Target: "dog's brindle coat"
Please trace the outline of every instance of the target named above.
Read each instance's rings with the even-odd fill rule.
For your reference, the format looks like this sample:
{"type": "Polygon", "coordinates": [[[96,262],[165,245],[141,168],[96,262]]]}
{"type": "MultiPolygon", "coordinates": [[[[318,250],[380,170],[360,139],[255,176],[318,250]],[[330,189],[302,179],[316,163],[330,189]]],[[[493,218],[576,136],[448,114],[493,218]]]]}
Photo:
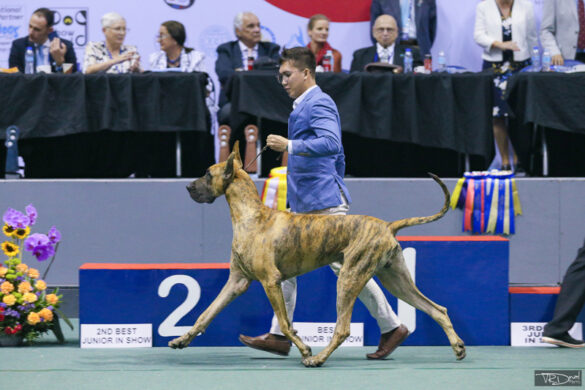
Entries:
{"type": "Polygon", "coordinates": [[[253,181],[242,168],[237,143],[227,161],[211,166],[203,177],[194,181],[187,187],[191,197],[198,203],[211,203],[224,193],[230,208],[233,227],[233,238],[228,281],[211,305],[200,315],[195,324],[186,334],[169,342],[171,348],[185,348],[199,333],[204,332],[212,320],[227,304],[247,290],[252,280],[258,280],[262,284],[277,317],[283,334],[299,348],[303,364],[308,367],[321,366],[329,356],[349,335],[351,315],[356,298],[368,280],[376,274],[386,289],[395,296],[431,316],[444,330],[458,360],[465,358],[464,343],[455,332],[445,308],[436,304],[424,296],[414,284],[404,262],[401,248],[394,236],[397,231],[405,227],[429,222],[439,219],[446,213],[449,203],[449,192],[439,178],[432,175],[444,192],[445,202],[441,211],[433,216],[403,219],[390,223],[368,216],[351,215],[343,216],[294,214],[270,209],[262,204],[253,181]],[[338,260],[343,263],[337,282],[337,322],[330,344],[316,356],[312,356],[311,349],[295,334],[287,317],[281,286],[282,281],[326,265],[338,260]]]}

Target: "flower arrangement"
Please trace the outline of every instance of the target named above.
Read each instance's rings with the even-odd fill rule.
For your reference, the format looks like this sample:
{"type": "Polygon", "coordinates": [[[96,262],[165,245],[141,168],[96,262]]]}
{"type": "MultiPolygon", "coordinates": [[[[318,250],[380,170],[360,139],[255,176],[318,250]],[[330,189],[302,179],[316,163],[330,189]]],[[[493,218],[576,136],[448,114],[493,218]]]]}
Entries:
{"type": "Polygon", "coordinates": [[[63,341],[63,336],[59,326],[57,312],[70,324],[58,309],[63,295],[58,295],[58,290],[48,292],[44,279],[54,259],[61,237],[59,230],[53,226],[47,234],[35,233],[31,235],[31,228],[36,222],[37,212],[33,204],[26,206],[25,213],[9,208],[3,215],[3,233],[7,238],[1,244],[1,249],[8,258],[0,267],[0,334],[14,335],[23,339],[30,343],[43,333],[53,329],[59,341],[63,341]],[[23,263],[23,251],[28,251],[39,261],[44,261],[51,257],[51,261],[41,280],[38,270],[23,263]]]}

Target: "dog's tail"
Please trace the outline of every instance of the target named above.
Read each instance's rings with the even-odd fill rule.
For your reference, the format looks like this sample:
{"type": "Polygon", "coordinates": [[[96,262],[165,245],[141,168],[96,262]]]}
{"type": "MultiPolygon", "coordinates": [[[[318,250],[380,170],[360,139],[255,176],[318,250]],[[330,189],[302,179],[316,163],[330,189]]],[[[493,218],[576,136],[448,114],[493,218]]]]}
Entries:
{"type": "Polygon", "coordinates": [[[394,235],[400,230],[405,227],[423,224],[427,223],[432,222],[439,219],[445,215],[448,210],[449,205],[450,201],[450,195],[449,191],[445,185],[440,178],[432,173],[428,173],[441,187],[443,191],[445,198],[444,204],[442,209],[438,213],[431,216],[423,217],[416,217],[401,219],[390,223],[390,229],[394,235]]]}

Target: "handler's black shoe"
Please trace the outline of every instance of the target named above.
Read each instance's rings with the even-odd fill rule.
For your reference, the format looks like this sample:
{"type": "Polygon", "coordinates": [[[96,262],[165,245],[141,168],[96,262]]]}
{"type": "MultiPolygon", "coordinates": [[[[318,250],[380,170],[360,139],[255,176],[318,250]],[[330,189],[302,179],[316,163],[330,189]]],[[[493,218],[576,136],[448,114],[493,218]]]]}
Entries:
{"type": "Polygon", "coordinates": [[[243,344],[252,348],[268,352],[283,356],[288,356],[291,346],[290,342],[285,336],[268,333],[255,337],[251,337],[240,334],[239,339],[243,344]]]}
{"type": "Polygon", "coordinates": [[[577,340],[570,336],[568,332],[561,335],[552,337],[553,336],[543,336],[542,341],[548,343],[553,344],[561,347],[576,348],[581,348],[585,347],[585,342],[581,340],[577,340]]]}

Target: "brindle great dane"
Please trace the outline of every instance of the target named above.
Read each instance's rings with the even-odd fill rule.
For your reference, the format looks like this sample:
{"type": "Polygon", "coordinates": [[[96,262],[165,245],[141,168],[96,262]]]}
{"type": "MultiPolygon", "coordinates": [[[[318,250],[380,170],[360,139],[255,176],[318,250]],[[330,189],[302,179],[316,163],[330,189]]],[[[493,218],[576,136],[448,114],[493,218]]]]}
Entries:
{"type": "Polygon", "coordinates": [[[299,348],[303,364],[308,367],[321,366],[329,356],[349,336],[351,315],[356,298],[368,280],[376,275],[387,290],[395,296],[429,315],[443,328],[458,360],[465,358],[465,346],[454,330],[446,309],[425,297],[416,287],[405,264],[401,248],[395,237],[396,232],[405,227],[431,222],[440,218],[447,212],[449,203],[449,191],[437,176],[430,174],[442,188],[445,199],[442,210],[433,216],[408,218],[389,223],[369,216],[350,215],[342,216],[294,214],[270,209],[262,204],[253,181],[243,170],[237,143],[227,161],[211,166],[203,177],[192,182],[187,188],[193,200],[199,203],[211,203],[224,193],[230,208],[233,227],[233,238],[228,281],[214,301],[199,317],[194,325],[186,334],[169,342],[170,348],[185,348],[199,334],[205,330],[216,315],[233,300],[246,291],[252,280],[258,280],[262,284],[277,317],[283,334],[299,348]],[[337,281],[337,320],[334,334],[328,346],[315,356],[294,332],[287,317],[281,286],[282,281],[329,264],[335,261],[343,262],[337,281]]]}

